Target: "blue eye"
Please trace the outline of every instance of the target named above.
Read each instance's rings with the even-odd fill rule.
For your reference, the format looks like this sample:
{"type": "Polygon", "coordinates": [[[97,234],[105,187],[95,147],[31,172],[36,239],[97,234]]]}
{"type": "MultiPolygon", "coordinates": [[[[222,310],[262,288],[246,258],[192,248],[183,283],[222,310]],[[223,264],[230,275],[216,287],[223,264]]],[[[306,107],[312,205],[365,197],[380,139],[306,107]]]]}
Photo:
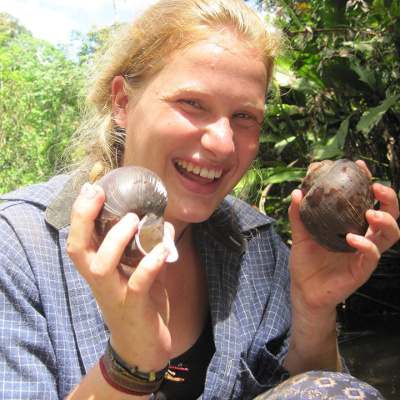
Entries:
{"type": "Polygon", "coordinates": [[[182,101],[189,105],[195,107],[199,108],[201,107],[200,105],[197,101],[193,100],[184,100],[182,101]]]}
{"type": "Polygon", "coordinates": [[[235,117],[243,119],[248,119],[252,118],[251,116],[245,113],[239,113],[235,114],[235,117]]]}

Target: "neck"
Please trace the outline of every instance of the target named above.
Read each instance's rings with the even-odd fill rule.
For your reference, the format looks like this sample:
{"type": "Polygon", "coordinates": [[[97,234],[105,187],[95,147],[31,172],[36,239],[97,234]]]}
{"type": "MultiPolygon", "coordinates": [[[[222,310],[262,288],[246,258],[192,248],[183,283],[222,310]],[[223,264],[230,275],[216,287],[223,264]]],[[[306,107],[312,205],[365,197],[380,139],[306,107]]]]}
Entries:
{"type": "Polygon", "coordinates": [[[181,243],[186,236],[190,236],[191,228],[190,230],[191,224],[186,222],[180,221],[164,220],[167,222],[173,225],[174,231],[175,232],[174,237],[175,245],[177,246],[180,241],[181,243]]]}

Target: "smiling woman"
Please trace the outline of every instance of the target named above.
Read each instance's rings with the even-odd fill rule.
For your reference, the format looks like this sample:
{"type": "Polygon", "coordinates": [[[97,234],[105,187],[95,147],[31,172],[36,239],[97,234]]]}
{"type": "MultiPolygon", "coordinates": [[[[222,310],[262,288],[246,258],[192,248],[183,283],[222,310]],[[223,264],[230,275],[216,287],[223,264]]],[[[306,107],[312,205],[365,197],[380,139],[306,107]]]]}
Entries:
{"type": "MultiPolygon", "coordinates": [[[[367,400],[381,398],[374,389],[341,372],[347,370],[338,353],[336,333],[336,306],[367,280],[375,268],[380,254],[400,237],[395,219],[400,215],[394,191],[376,184],[372,189],[383,210],[367,211],[366,218],[370,226],[366,236],[348,235],[346,241],[357,250],[356,255],[329,252],[312,240],[298,216],[302,192],[294,190],[289,215],[294,236],[291,253],[274,231],[273,220],[229,194],[248,169],[257,152],[265,100],[280,39],[242,0],[160,0],[139,18],[116,33],[88,80],[87,111],[74,139],[76,154],[83,157],[70,174],[2,196],[0,207],[0,303],[1,316],[0,379],[13,398],[46,399],[100,399],[211,400],[224,399],[239,400],[283,398],[300,387],[308,399],[317,392],[331,399],[336,392],[343,397],[350,391],[367,400]],[[158,244],[130,268],[122,258],[127,245],[141,231],[144,218],[138,210],[121,215],[99,244],[93,237],[99,214],[113,193],[103,191],[101,176],[122,176],[120,167],[144,167],[159,176],[167,190],[168,200],[164,215],[168,232],[174,232],[178,258],[167,264],[170,248],[162,241],[160,216],[152,209],[157,228],[146,231],[158,244]]],[[[152,199],[141,198],[141,205],[147,206],[152,199]]]]}
{"type": "Polygon", "coordinates": [[[176,225],[177,221],[200,222],[207,219],[222,200],[233,188],[248,169],[257,152],[267,84],[265,65],[261,56],[245,48],[237,38],[224,32],[170,55],[170,59],[161,71],[140,89],[140,95],[130,98],[125,89],[125,79],[119,76],[114,78],[112,96],[116,104],[113,115],[115,123],[125,130],[125,148],[121,165],[139,165],[151,169],[160,176],[167,188],[169,200],[165,217],[176,225]],[[219,179],[208,179],[209,171],[221,171],[219,179]],[[183,162],[194,165],[192,171],[183,168],[183,162]],[[182,160],[182,168],[176,168],[176,160],[182,160]],[[232,80],[236,83],[232,89],[232,80]]]}

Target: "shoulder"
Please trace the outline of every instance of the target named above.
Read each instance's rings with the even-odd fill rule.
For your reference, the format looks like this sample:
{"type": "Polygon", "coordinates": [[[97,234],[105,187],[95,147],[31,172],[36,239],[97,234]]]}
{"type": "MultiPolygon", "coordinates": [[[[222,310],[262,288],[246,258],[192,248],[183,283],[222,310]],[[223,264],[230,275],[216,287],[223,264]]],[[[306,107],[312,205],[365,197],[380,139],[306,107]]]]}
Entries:
{"type": "Polygon", "coordinates": [[[3,262],[11,265],[25,265],[28,259],[33,265],[39,257],[42,261],[45,255],[49,256],[53,243],[57,243],[56,238],[57,233],[45,222],[45,212],[47,207],[58,195],[70,178],[68,175],[61,175],[53,178],[46,182],[40,183],[22,188],[12,192],[0,196],[0,248],[1,258],[3,262]]]}
{"type": "Polygon", "coordinates": [[[65,174],[56,176],[45,182],[32,185],[17,190],[0,196],[0,217],[15,222],[39,217],[58,230],[68,225],[70,217],[70,212],[74,201],[84,180],[84,176],[76,171],[68,175],[65,174]]]}
{"type": "Polygon", "coordinates": [[[0,196],[0,211],[4,211],[13,206],[20,204],[28,204],[40,208],[46,208],[62,189],[70,177],[69,175],[58,175],[47,181],[24,187],[20,189],[4,194],[0,196]]]}

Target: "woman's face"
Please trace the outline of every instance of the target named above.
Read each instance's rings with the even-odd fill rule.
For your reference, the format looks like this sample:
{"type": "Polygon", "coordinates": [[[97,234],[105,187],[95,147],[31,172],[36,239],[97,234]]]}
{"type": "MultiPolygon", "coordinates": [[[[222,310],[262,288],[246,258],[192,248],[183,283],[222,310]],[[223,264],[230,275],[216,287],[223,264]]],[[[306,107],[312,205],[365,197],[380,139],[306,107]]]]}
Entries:
{"type": "Polygon", "coordinates": [[[266,72],[261,56],[245,48],[238,39],[225,33],[212,41],[204,41],[185,50],[177,52],[161,71],[149,82],[136,100],[130,99],[123,91],[123,77],[115,78],[113,84],[114,116],[117,124],[126,127],[126,141],[123,165],[136,165],[146,167],[159,175],[167,188],[169,200],[165,216],[168,221],[201,222],[208,218],[223,199],[243,176],[257,153],[260,129],[263,120],[266,80],[266,72]]]}

